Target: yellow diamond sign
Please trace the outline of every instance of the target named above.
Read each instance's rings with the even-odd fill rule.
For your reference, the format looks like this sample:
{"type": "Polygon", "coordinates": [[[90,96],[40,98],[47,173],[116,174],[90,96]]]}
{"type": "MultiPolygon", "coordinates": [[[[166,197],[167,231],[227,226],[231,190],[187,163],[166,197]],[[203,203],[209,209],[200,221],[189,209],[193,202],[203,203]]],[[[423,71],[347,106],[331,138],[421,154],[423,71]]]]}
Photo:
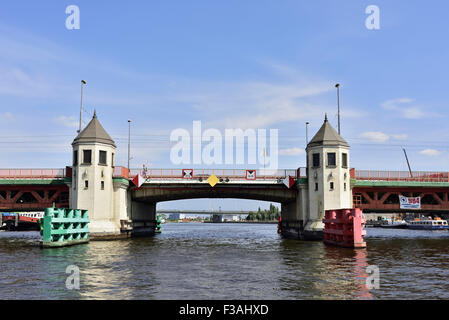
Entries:
{"type": "Polygon", "coordinates": [[[213,187],[219,182],[219,180],[213,173],[206,181],[213,187]]]}

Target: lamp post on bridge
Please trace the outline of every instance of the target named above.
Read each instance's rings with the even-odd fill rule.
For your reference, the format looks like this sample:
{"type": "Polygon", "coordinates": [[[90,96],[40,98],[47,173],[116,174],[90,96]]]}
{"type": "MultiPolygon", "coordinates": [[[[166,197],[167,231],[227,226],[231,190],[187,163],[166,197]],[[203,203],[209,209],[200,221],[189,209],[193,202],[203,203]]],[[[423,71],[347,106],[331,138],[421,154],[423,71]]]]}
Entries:
{"type": "Polygon", "coordinates": [[[81,132],[82,122],[82,115],[83,99],[83,85],[87,84],[88,83],[84,80],[81,80],[81,101],[80,112],[79,129],[77,132],[79,133],[81,132]]]}
{"type": "Polygon", "coordinates": [[[130,169],[130,158],[131,160],[130,155],[130,126],[131,120],[128,120],[129,127],[128,138],[128,172],[130,169]]]}
{"type": "Polygon", "coordinates": [[[309,122],[304,123],[306,124],[306,146],[307,148],[308,140],[308,128],[309,122]]]}
{"type": "Polygon", "coordinates": [[[341,135],[340,122],[340,100],[339,89],[340,85],[338,82],[335,86],[337,89],[337,96],[338,112],[338,134],[341,135]]]}

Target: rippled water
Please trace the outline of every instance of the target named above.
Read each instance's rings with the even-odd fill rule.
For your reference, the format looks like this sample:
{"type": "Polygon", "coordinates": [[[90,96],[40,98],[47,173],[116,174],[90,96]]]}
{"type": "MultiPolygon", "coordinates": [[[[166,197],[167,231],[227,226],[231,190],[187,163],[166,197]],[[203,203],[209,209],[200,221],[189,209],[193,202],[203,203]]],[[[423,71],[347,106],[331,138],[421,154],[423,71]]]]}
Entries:
{"type": "Polygon", "coordinates": [[[39,236],[38,232],[0,232],[0,299],[238,299],[449,299],[449,231],[435,231],[367,229],[367,248],[355,250],[325,246],[322,242],[307,242],[283,239],[278,236],[275,224],[242,224],[168,223],[163,225],[163,233],[152,238],[112,241],[97,241],[84,245],[55,249],[42,249],[38,246],[39,236]],[[68,275],[64,272],[69,264],[79,266],[81,281],[80,290],[67,290],[65,284],[68,275]],[[368,290],[365,285],[367,265],[378,265],[380,272],[380,289],[368,290]]]}

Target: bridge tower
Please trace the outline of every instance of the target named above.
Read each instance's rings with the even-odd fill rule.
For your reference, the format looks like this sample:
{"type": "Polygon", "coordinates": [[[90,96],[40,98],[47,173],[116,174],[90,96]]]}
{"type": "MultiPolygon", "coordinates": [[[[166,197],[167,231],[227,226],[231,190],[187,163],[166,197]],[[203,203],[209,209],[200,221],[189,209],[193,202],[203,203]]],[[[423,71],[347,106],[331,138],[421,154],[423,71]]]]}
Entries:
{"type": "Polygon", "coordinates": [[[352,195],[350,183],[349,150],[349,145],[336,131],[329,123],[326,115],[323,125],[308,144],[306,148],[308,179],[308,185],[309,207],[304,230],[310,236],[322,237],[324,211],[331,209],[352,208],[352,195]]]}
{"type": "Polygon", "coordinates": [[[114,208],[114,189],[113,176],[114,158],[116,150],[116,145],[107,132],[105,131],[94,112],[93,118],[89,123],[78,135],[72,143],[73,152],[72,183],[70,187],[70,207],[78,209],[87,209],[91,220],[89,227],[92,235],[120,234],[120,218],[116,216],[114,208]]]}

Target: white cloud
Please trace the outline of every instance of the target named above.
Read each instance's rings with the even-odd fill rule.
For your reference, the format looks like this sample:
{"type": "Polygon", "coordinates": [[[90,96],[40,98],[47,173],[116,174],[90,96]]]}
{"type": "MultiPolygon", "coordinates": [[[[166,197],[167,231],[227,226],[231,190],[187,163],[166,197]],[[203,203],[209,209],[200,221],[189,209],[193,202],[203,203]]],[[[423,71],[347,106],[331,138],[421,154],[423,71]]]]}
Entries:
{"type": "Polygon", "coordinates": [[[66,127],[73,128],[79,127],[79,120],[77,120],[77,118],[73,116],[65,116],[64,115],[57,117],[53,118],[53,123],[54,121],[57,125],[58,124],[62,125],[66,127]]]}
{"type": "Polygon", "coordinates": [[[389,110],[395,111],[400,114],[401,117],[407,119],[419,119],[430,115],[428,111],[424,112],[421,107],[413,105],[409,105],[415,100],[408,98],[399,98],[397,99],[393,99],[385,101],[381,105],[384,109],[389,110]]]}
{"type": "Polygon", "coordinates": [[[292,147],[294,148],[280,149],[279,151],[279,155],[292,156],[300,155],[305,153],[306,152],[302,149],[297,147],[292,147]]]}
{"type": "Polygon", "coordinates": [[[406,140],[408,137],[408,135],[406,134],[391,134],[391,137],[396,140],[406,140]]]}
{"type": "Polygon", "coordinates": [[[14,120],[15,118],[13,114],[9,112],[5,112],[5,113],[0,114],[0,118],[3,118],[7,120],[14,120]]]}
{"type": "Polygon", "coordinates": [[[437,150],[433,149],[423,149],[425,150],[421,150],[419,153],[423,155],[430,156],[436,156],[441,154],[441,152],[437,150]]]}
{"type": "Polygon", "coordinates": [[[405,140],[409,137],[408,136],[407,134],[389,134],[382,132],[378,131],[375,131],[371,132],[365,132],[360,135],[361,137],[374,142],[385,142],[389,140],[391,138],[395,140],[405,140]]]}
{"type": "Polygon", "coordinates": [[[375,132],[366,132],[361,134],[360,136],[367,139],[371,141],[378,142],[384,142],[388,140],[389,140],[389,136],[386,134],[382,132],[377,131],[375,132]]]}

